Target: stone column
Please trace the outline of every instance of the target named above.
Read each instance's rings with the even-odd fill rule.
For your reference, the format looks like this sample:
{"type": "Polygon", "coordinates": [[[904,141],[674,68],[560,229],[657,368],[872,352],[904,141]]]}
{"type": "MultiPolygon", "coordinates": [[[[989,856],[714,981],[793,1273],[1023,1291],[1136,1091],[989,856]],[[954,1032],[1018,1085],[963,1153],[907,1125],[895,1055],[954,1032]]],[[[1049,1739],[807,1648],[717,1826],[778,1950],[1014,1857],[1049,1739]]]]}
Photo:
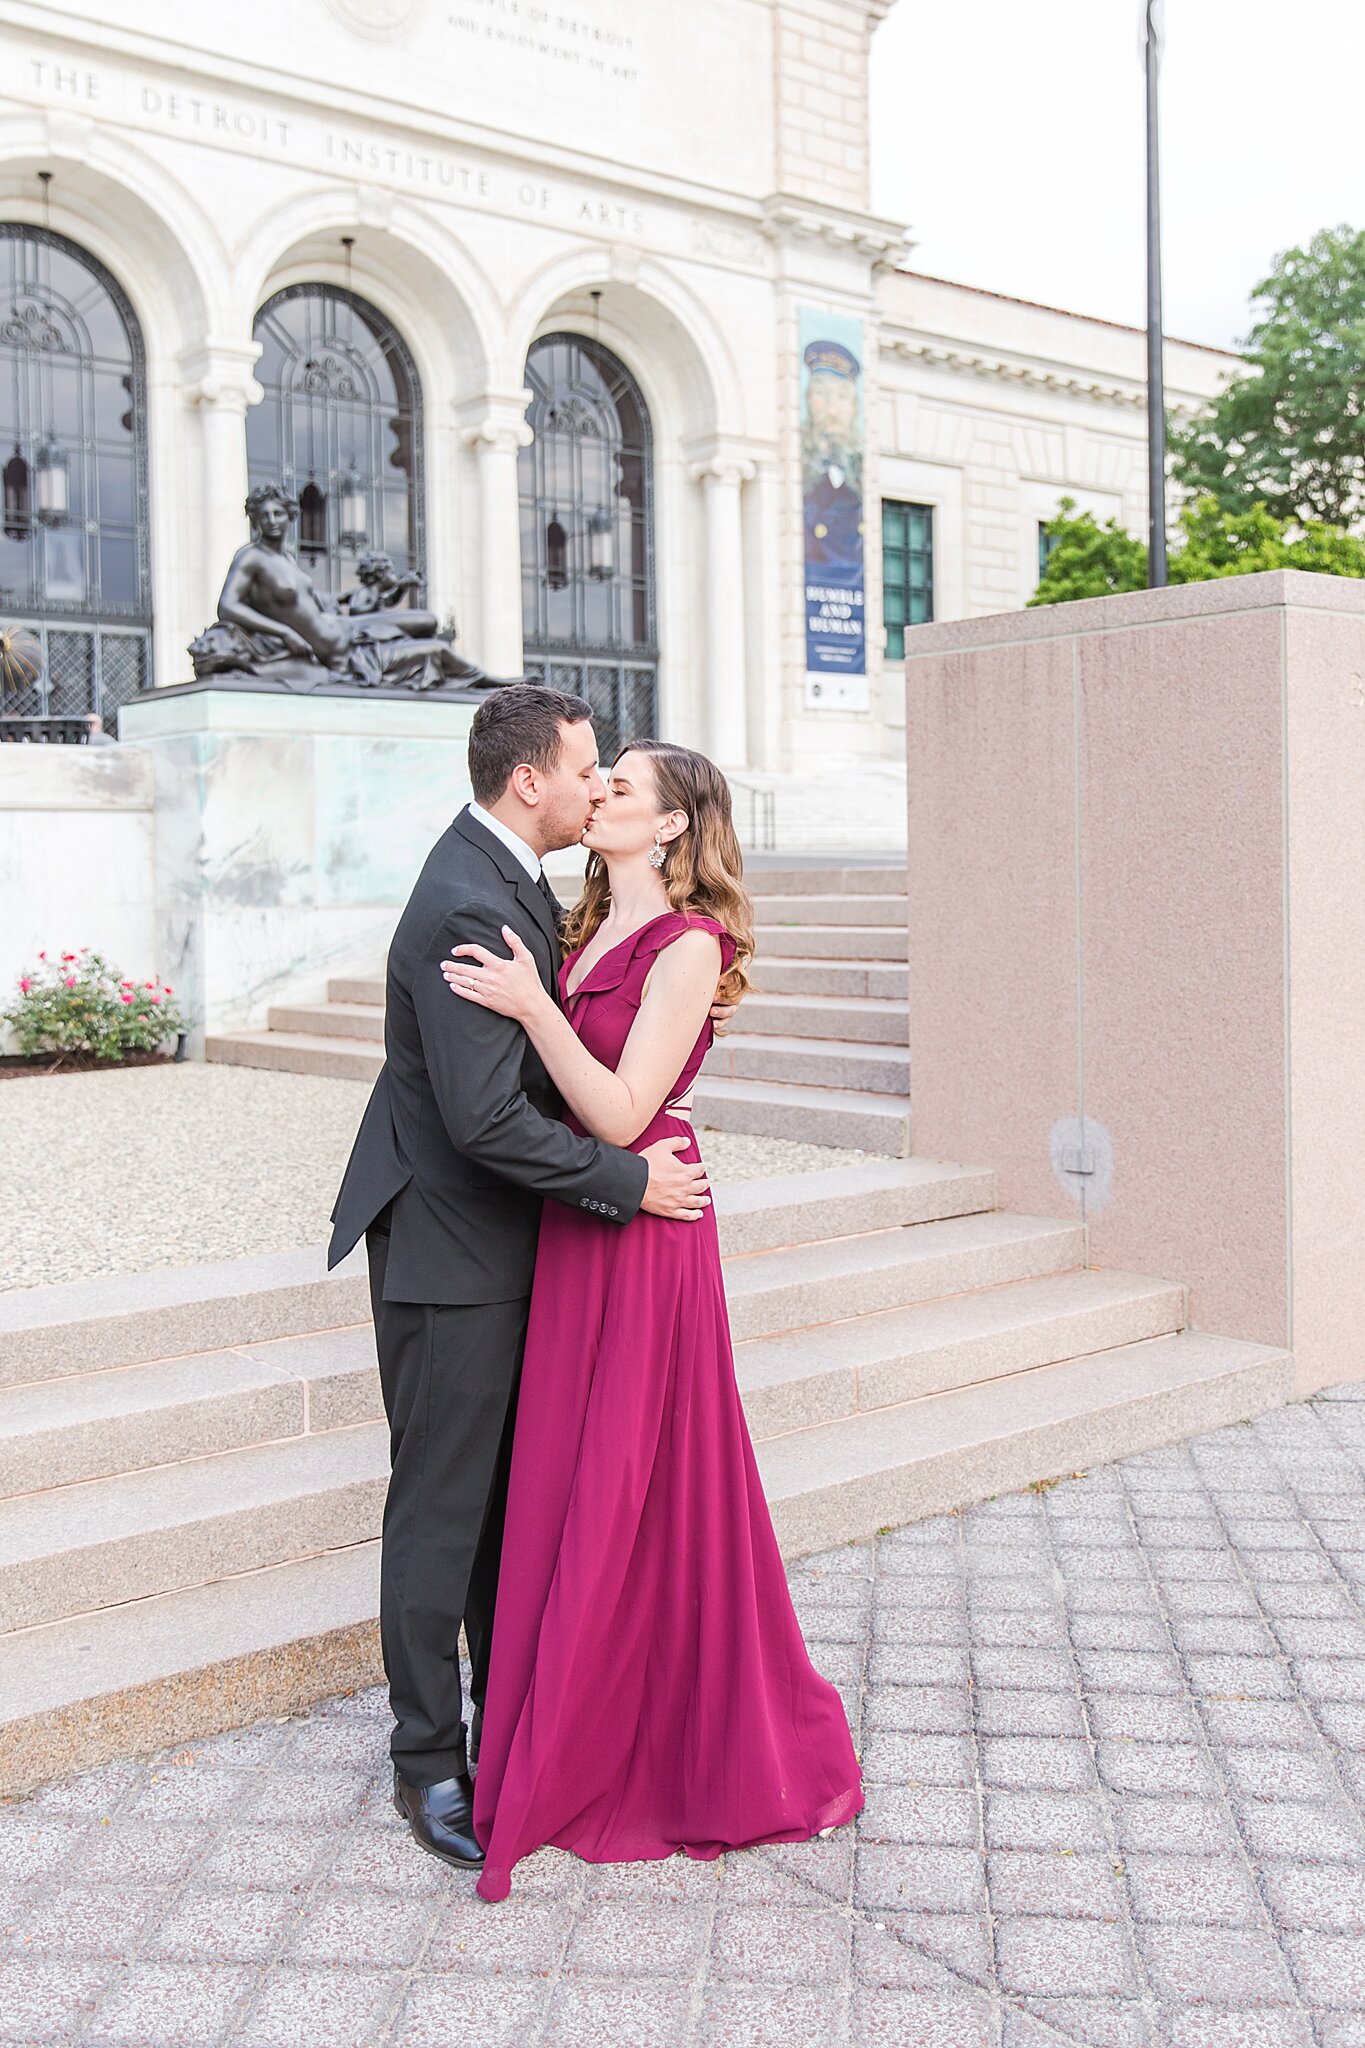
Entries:
{"type": "Polygon", "coordinates": [[[197,579],[201,622],[205,626],[215,618],[217,601],[232,555],[250,536],[244,507],[247,485],[245,419],[248,408],[265,395],[252,374],[261,346],[252,340],[246,343],[209,343],[180,360],[187,406],[198,412],[200,425],[200,571],[197,579]]]}
{"type": "Polygon", "coordinates": [[[692,474],[703,484],[705,535],[705,623],[707,699],[707,744],[718,765],[728,769],[742,769],[748,762],[744,601],[744,566],[741,506],[742,485],[756,474],[753,463],[719,455],[695,466],[692,474]]]}
{"type": "Polygon", "coordinates": [[[475,423],[461,430],[465,441],[477,455],[479,494],[479,639],[476,647],[463,642],[473,658],[492,675],[519,675],[523,662],[520,519],[518,489],[518,452],[534,438],[524,416],[529,394],[521,393],[515,399],[488,405],[475,423]]]}

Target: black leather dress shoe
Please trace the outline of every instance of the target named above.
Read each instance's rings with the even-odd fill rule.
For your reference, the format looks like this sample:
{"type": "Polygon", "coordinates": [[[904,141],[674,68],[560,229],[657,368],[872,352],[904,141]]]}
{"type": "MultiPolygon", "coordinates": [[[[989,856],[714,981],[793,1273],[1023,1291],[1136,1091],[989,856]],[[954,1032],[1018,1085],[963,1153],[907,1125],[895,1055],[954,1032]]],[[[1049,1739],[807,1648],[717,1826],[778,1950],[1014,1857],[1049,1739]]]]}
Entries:
{"type": "Polygon", "coordinates": [[[482,1867],[485,1854],[476,1837],[473,1824],[473,1784],[466,1773],[427,1787],[417,1787],[408,1782],[394,1769],[393,1804],[400,1816],[406,1820],[417,1845],[456,1868],[472,1870],[482,1867]]]}

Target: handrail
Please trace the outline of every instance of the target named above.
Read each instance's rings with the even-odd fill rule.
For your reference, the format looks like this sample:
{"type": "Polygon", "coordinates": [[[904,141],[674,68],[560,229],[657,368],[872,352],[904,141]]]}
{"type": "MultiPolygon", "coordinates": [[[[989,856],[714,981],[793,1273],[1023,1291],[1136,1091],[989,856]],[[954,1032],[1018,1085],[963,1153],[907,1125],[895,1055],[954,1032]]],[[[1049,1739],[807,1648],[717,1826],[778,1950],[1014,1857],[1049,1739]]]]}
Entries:
{"type": "Polygon", "coordinates": [[[733,798],[747,798],[748,820],[747,842],[739,823],[739,805],[735,805],[736,823],[741,839],[753,851],[772,852],[776,850],[776,793],[773,788],[761,786],[733,776],[727,776],[733,798]]]}

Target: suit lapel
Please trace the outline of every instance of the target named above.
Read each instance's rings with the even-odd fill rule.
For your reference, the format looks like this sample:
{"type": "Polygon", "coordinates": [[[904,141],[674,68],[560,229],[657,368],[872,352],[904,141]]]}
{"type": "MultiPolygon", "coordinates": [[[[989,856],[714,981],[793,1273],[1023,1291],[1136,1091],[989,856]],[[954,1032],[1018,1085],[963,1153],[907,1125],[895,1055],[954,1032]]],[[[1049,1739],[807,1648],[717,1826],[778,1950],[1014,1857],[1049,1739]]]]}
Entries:
{"type": "Polygon", "coordinates": [[[552,915],[542,892],[513,853],[465,810],[454,819],[454,829],[490,859],[546,941],[549,958],[541,958],[538,963],[550,992],[558,998],[559,938],[552,915]]]}

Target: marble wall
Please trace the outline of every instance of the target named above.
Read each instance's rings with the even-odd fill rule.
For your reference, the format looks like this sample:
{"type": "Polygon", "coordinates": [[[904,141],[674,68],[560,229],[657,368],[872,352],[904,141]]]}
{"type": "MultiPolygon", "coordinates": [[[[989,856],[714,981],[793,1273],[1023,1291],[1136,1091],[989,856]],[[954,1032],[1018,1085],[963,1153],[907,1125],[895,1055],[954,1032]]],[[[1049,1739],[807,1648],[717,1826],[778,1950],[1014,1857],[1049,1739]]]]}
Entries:
{"type": "Polygon", "coordinates": [[[8,1005],[20,974],[35,963],[36,955],[90,947],[138,978],[165,973],[166,960],[158,951],[153,904],[153,774],[147,757],[120,747],[98,748],[0,745],[0,1002],[8,1005]]]}
{"type": "Polygon", "coordinates": [[[469,796],[466,754],[473,702],[271,696],[192,687],[141,700],[122,714],[127,750],[148,762],[155,788],[155,923],[159,963],[196,1015],[200,1033],[263,1026],[270,1001],[321,997],[328,977],[375,967],[428,850],[469,796]]]}

